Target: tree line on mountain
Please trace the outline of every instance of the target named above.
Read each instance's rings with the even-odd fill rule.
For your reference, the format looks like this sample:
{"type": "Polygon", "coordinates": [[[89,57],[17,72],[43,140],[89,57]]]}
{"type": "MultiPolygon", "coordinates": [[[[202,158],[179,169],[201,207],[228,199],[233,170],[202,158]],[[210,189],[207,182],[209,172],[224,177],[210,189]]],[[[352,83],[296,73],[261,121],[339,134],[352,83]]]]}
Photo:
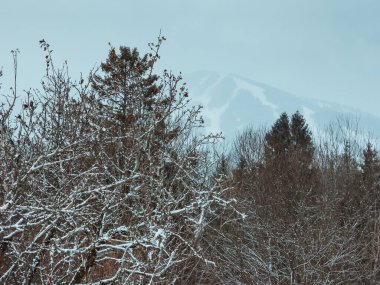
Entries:
{"type": "Polygon", "coordinates": [[[155,68],[164,37],[159,36],[157,42],[149,44],[150,51],[142,56],[137,50],[122,46],[118,49],[111,46],[107,59],[86,78],[71,79],[66,65],[55,67],[49,44],[41,39],[40,44],[45,53],[46,71],[40,90],[27,90],[21,95],[17,89],[17,51],[13,51],[15,82],[9,95],[5,95],[0,110],[0,284],[346,284],[377,284],[380,279],[380,232],[379,221],[380,161],[376,150],[370,142],[363,148],[350,123],[343,120],[319,138],[313,136],[303,116],[298,111],[290,117],[284,112],[269,130],[248,128],[236,137],[232,148],[226,152],[218,150],[220,134],[201,135],[199,131],[203,124],[200,107],[190,107],[188,90],[181,76],[164,70],[161,75],[156,74],[155,68]]]}

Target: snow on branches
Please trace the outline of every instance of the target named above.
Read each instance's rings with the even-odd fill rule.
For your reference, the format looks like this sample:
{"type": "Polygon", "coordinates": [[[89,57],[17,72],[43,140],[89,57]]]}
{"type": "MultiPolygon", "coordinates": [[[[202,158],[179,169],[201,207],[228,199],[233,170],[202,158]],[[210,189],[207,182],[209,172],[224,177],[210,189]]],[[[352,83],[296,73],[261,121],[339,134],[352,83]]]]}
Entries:
{"type": "Polygon", "coordinates": [[[195,129],[201,125],[200,108],[188,106],[188,92],[182,78],[165,71],[159,76],[154,73],[154,66],[159,58],[159,49],[164,38],[159,36],[157,44],[150,44],[151,52],[141,57],[137,50],[126,47],[111,48],[107,60],[85,80],[81,77],[78,82],[71,81],[66,66],[57,69],[52,62],[50,46],[43,40],[39,43],[46,53],[47,71],[40,90],[27,92],[20,113],[16,114],[15,103],[18,95],[14,91],[8,103],[1,107],[0,120],[0,284],[141,284],[174,283],[199,265],[215,266],[202,247],[202,236],[209,222],[227,210],[239,215],[232,207],[233,201],[227,199],[221,184],[210,176],[211,163],[209,145],[215,136],[199,137],[195,129]]]}

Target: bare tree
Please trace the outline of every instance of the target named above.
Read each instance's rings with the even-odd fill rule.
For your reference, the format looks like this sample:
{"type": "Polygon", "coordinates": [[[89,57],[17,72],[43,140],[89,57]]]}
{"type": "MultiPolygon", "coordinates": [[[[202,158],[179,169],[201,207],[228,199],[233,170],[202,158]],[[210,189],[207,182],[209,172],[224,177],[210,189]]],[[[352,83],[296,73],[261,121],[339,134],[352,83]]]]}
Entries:
{"type": "Polygon", "coordinates": [[[150,44],[151,52],[141,57],[136,49],[121,47],[118,51],[111,46],[108,58],[98,71],[92,72],[87,80],[81,78],[76,82],[69,77],[66,66],[57,69],[52,60],[50,46],[43,40],[39,41],[46,54],[46,76],[42,79],[42,91],[28,92],[20,114],[15,114],[14,107],[17,98],[16,84],[10,100],[1,110],[0,185],[0,284],[168,284],[183,283],[188,274],[216,266],[217,256],[208,255],[202,241],[209,223],[224,211],[230,210],[233,215],[242,216],[233,208],[234,200],[229,198],[223,185],[211,177],[212,163],[209,146],[219,138],[213,135],[198,137],[194,130],[202,125],[199,107],[188,108],[188,91],[181,78],[166,71],[160,76],[154,74],[154,67],[159,57],[159,50],[164,37],[159,36],[157,44],[150,44]]]}

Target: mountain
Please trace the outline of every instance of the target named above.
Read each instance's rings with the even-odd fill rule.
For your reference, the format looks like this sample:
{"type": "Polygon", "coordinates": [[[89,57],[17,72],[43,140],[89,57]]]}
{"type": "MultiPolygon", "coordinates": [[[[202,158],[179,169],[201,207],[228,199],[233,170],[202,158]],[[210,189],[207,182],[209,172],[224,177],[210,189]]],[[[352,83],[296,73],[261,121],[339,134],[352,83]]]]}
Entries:
{"type": "Polygon", "coordinates": [[[231,139],[239,131],[250,125],[257,127],[263,126],[270,126],[279,116],[283,112],[291,114],[298,110],[302,113],[312,130],[322,129],[330,123],[337,120],[340,117],[349,118],[354,121],[358,120],[360,130],[374,138],[380,138],[380,118],[360,110],[333,103],[320,100],[299,97],[286,92],[266,84],[247,79],[237,75],[232,74],[224,75],[216,72],[202,71],[197,72],[185,75],[185,79],[188,85],[193,104],[199,104],[203,106],[203,115],[207,132],[222,132],[227,139],[231,139]]]}

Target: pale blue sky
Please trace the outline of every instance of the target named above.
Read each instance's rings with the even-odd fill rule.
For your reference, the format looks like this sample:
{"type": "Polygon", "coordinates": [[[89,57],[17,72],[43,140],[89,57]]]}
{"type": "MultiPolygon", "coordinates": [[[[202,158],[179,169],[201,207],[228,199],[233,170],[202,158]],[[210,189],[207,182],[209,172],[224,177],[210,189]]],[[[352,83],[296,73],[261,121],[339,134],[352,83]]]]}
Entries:
{"type": "Polygon", "coordinates": [[[234,73],[269,84],[299,96],[328,100],[362,109],[380,117],[380,1],[370,0],[269,0],[225,1],[221,0],[161,1],[118,1],[76,0],[35,1],[0,0],[0,65],[5,73],[3,88],[8,84],[11,67],[10,49],[19,48],[21,52],[19,59],[20,83],[23,88],[35,87],[44,73],[44,58],[37,41],[44,38],[51,44],[58,64],[67,59],[73,78],[81,71],[86,72],[106,57],[110,41],[114,46],[123,45],[135,46],[147,52],[147,42],[154,41],[160,30],[169,40],[163,45],[161,66],[186,73],[199,70],[211,70],[234,73]]]}

